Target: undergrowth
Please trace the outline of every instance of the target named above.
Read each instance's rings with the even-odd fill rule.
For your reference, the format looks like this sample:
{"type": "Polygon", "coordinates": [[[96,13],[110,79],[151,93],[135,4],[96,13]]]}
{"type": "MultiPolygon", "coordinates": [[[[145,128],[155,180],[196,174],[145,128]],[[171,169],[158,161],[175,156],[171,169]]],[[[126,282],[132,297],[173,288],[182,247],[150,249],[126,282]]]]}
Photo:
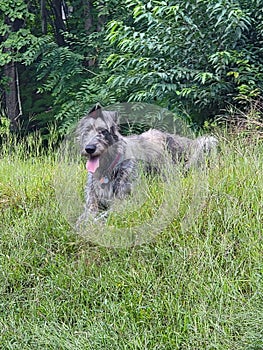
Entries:
{"type": "MultiPolygon", "coordinates": [[[[75,198],[64,197],[65,203],[58,203],[54,178],[61,178],[61,188],[69,196],[62,170],[58,165],[58,160],[51,150],[46,154],[31,151],[38,146],[33,144],[29,152],[28,144],[6,142],[2,149],[0,162],[0,349],[89,349],[93,350],[112,349],[192,349],[245,349],[258,350],[263,348],[263,293],[262,241],[263,183],[263,145],[257,140],[238,138],[231,140],[221,137],[220,142],[220,152],[205,176],[205,192],[200,201],[193,201],[191,189],[203,185],[197,172],[180,182],[177,194],[182,200],[175,197],[175,218],[150,242],[138,246],[114,249],[96,245],[77,233],[69,219],[61,212],[61,205],[71,202],[73,209],[75,198]]],[[[158,191],[154,185],[148,199],[159,205],[158,191]]],[[[128,216],[130,221],[139,213],[131,211],[128,216]]],[[[80,162],[78,172],[86,172],[80,162]]]]}

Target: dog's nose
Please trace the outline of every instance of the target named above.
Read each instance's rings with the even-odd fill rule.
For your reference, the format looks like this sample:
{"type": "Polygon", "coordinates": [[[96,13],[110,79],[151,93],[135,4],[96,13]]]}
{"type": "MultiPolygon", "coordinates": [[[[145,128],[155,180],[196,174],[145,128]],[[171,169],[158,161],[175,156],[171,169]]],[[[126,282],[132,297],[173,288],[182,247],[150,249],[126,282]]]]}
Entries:
{"type": "Polygon", "coordinates": [[[93,154],[95,152],[96,148],[96,146],[94,145],[86,145],[85,147],[85,151],[89,154],[93,154]]]}

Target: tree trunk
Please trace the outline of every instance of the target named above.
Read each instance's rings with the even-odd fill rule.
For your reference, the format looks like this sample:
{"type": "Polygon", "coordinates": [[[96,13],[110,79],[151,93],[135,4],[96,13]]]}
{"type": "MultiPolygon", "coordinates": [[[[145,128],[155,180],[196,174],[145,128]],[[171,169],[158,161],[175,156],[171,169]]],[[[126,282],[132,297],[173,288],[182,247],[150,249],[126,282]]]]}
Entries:
{"type": "Polygon", "coordinates": [[[19,87],[18,74],[16,64],[15,62],[10,62],[4,66],[4,70],[5,76],[7,79],[7,85],[5,91],[5,108],[7,116],[10,119],[13,129],[17,129],[18,123],[18,119],[22,114],[20,96],[19,87]]]}
{"type": "Polygon", "coordinates": [[[93,8],[93,5],[91,0],[87,0],[86,3],[85,7],[84,5],[84,10],[85,26],[85,30],[88,34],[93,26],[93,16],[92,12],[93,8]]]}
{"type": "Polygon", "coordinates": [[[62,0],[53,0],[52,3],[52,7],[54,15],[54,23],[56,40],[58,45],[60,46],[64,46],[65,45],[65,41],[62,32],[66,30],[66,24],[65,26],[66,20],[66,18],[62,18],[66,16],[66,14],[62,12],[63,10],[64,9],[62,0]]]}
{"type": "Polygon", "coordinates": [[[45,36],[47,33],[47,15],[46,0],[41,0],[41,22],[42,32],[45,36]]]}
{"type": "MultiPolygon", "coordinates": [[[[22,114],[22,110],[20,97],[19,82],[17,67],[16,62],[12,61],[4,65],[4,75],[7,80],[4,95],[4,103],[5,111],[7,115],[11,122],[11,126],[15,131],[18,126],[18,119],[22,114]]],[[[9,17],[5,16],[5,23],[11,27],[12,32],[16,32],[22,27],[24,23],[24,19],[15,19],[13,22],[9,17]]],[[[12,55],[12,48],[5,48],[3,52],[8,52],[12,55]]],[[[6,35],[2,38],[5,40],[9,37],[6,35]]]]}

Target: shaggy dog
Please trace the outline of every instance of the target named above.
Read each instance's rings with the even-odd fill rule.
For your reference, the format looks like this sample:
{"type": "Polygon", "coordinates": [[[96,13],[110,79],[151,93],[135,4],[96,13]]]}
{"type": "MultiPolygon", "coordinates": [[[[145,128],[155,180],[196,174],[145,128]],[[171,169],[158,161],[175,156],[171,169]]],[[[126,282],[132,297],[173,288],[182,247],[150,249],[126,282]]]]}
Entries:
{"type": "Polygon", "coordinates": [[[113,198],[122,198],[131,192],[134,183],[141,165],[148,172],[160,172],[162,167],[170,160],[174,163],[182,162],[186,171],[193,166],[198,165],[203,162],[206,154],[216,147],[217,141],[214,137],[208,136],[200,137],[194,140],[187,138],[153,129],[151,129],[139,135],[123,136],[118,132],[117,117],[117,112],[104,110],[97,104],[78,124],[76,132],[77,139],[81,147],[81,154],[87,157],[87,163],[86,165],[88,173],[87,183],[85,189],[85,211],[78,221],[86,220],[90,214],[96,214],[99,210],[108,208],[113,198]]]}

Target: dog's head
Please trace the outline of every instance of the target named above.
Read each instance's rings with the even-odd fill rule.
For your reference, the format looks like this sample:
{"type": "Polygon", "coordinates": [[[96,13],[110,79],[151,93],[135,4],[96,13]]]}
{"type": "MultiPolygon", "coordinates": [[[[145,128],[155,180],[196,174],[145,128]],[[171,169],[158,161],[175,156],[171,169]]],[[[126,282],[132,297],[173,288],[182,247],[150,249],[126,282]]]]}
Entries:
{"type": "Polygon", "coordinates": [[[76,132],[77,136],[77,140],[79,141],[81,148],[81,154],[85,156],[90,160],[90,164],[97,163],[99,157],[111,146],[115,143],[119,141],[120,135],[118,131],[117,122],[117,112],[113,111],[109,111],[103,110],[99,104],[96,104],[88,114],[79,121],[76,132]]]}

